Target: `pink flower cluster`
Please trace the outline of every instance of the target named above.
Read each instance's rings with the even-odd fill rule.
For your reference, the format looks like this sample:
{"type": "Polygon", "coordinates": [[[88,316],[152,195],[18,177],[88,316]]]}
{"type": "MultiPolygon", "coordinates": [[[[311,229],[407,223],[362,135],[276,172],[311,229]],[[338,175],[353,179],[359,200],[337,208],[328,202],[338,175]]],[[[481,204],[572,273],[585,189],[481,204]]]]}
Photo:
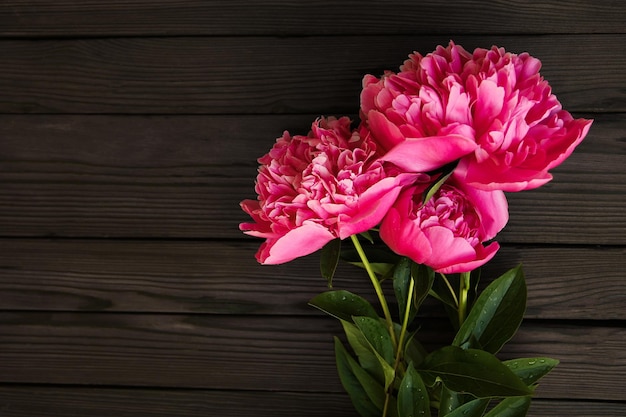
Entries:
{"type": "Polygon", "coordinates": [[[494,256],[499,247],[496,242],[488,243],[508,222],[508,207],[503,191],[519,191],[539,187],[551,179],[549,171],[565,160],[586,135],[592,122],[584,119],[574,119],[561,105],[539,73],[540,62],[526,53],[516,55],[496,47],[468,52],[452,42],[425,56],[415,53],[401,66],[399,73],[386,72],[380,79],[370,75],[364,77],[361,95],[361,124],[352,130],[348,118],[322,118],[315,121],[308,136],[291,136],[286,132],[266,155],[259,159],[260,166],[256,184],[257,200],[245,200],[240,204],[255,222],[241,224],[239,228],[250,235],[266,239],[257,254],[259,262],[267,264],[282,263],[317,251],[334,238],[344,239],[380,225],[380,236],[393,251],[444,273],[467,272],[485,263],[494,256]],[[449,173],[449,178],[426,200],[430,187],[449,173]]]}
{"type": "Polygon", "coordinates": [[[315,121],[308,136],[291,136],[286,132],[278,139],[269,153],[259,159],[260,166],[256,184],[257,200],[244,200],[240,205],[253,219],[255,223],[244,223],[239,226],[250,235],[267,239],[256,255],[259,262],[267,264],[279,264],[315,252],[331,240],[337,238],[343,239],[352,235],[367,231],[378,224],[395,201],[402,187],[411,182],[420,175],[404,173],[391,175],[385,170],[374,143],[365,130],[351,132],[349,119],[345,117],[340,119],[324,118],[315,121]]]}

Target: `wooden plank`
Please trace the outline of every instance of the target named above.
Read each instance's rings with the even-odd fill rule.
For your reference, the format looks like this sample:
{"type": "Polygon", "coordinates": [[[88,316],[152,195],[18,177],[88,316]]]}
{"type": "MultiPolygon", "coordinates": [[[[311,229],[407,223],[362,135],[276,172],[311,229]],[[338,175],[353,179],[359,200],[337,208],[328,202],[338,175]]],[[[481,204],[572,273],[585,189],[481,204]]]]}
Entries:
{"type": "MultiPolygon", "coordinates": [[[[306,304],[309,299],[328,288],[318,272],[318,256],[314,255],[279,266],[260,266],[253,257],[258,245],[251,242],[208,242],[60,240],[0,239],[0,310],[55,311],[87,311],[185,313],[300,315],[318,314],[316,310],[306,304]]],[[[516,247],[506,246],[483,270],[483,282],[487,282],[520,262],[524,264],[529,294],[526,317],[532,319],[625,320],[626,313],[622,307],[626,302],[626,284],[622,273],[626,268],[625,249],[600,249],[545,247],[516,247]]],[[[335,288],[348,290],[360,294],[376,303],[371,286],[361,270],[350,266],[340,266],[335,279],[335,288]]],[[[433,304],[422,311],[425,316],[442,316],[442,311],[433,304]]]]}
{"type": "MultiPolygon", "coordinates": [[[[41,416],[54,417],[65,417],[76,416],[107,417],[113,415],[117,417],[135,417],[139,411],[142,416],[153,417],[203,417],[217,415],[225,417],[244,417],[263,416],[290,417],[296,415],[304,417],[322,417],[333,416],[358,417],[347,396],[341,393],[310,393],[202,390],[155,390],[76,387],[24,386],[0,386],[0,404],[3,408],[3,417],[41,416]]],[[[626,414],[626,404],[619,402],[595,402],[534,399],[531,405],[530,417],[583,417],[587,416],[622,417],[626,414]]]]}
{"type": "MultiPolygon", "coordinates": [[[[4,115],[0,118],[0,134],[4,138],[0,147],[0,184],[0,235],[5,236],[148,237],[241,238],[237,223],[248,220],[238,206],[242,199],[255,197],[253,186],[257,167],[256,158],[265,153],[285,128],[295,134],[306,134],[314,116],[120,116],[4,115]]],[[[502,242],[527,243],[625,244],[626,224],[623,207],[626,203],[626,174],[623,156],[626,152],[624,138],[625,114],[595,115],[596,121],[588,137],[568,161],[554,170],[555,180],[541,189],[510,195],[510,222],[499,237],[502,242]]]]}
{"type": "Polygon", "coordinates": [[[528,416],[531,417],[538,417],[542,416],[551,417],[570,417],[607,416],[616,417],[626,415],[626,406],[623,402],[617,403],[607,403],[609,402],[600,403],[576,401],[562,401],[540,400],[533,400],[528,416]]]}
{"type": "Polygon", "coordinates": [[[0,108],[1,113],[127,113],[192,114],[312,113],[317,114],[356,113],[362,77],[367,73],[379,74],[388,69],[395,70],[413,50],[429,53],[439,44],[447,44],[451,37],[468,50],[497,44],[515,52],[528,51],[543,61],[542,75],[551,82],[554,91],[569,111],[626,111],[625,72],[626,48],[614,46],[624,44],[626,35],[477,36],[447,34],[439,36],[367,36],[280,38],[266,37],[121,38],[52,40],[8,40],[0,42],[0,87],[3,92],[0,108]]]}
{"type": "MultiPolygon", "coordinates": [[[[4,337],[0,347],[1,383],[101,385],[257,390],[286,390],[296,392],[340,392],[341,388],[335,371],[331,335],[340,333],[340,324],[328,317],[274,317],[195,315],[150,315],[63,313],[1,313],[0,318],[0,333],[4,337]]],[[[626,329],[619,327],[537,323],[527,322],[509,346],[503,350],[503,357],[520,356],[551,356],[561,360],[561,364],[545,381],[537,393],[538,397],[568,399],[622,400],[626,382],[626,329]]],[[[442,332],[443,322],[433,319],[425,322],[420,333],[428,346],[448,342],[452,335],[442,332]]]]}
{"type": "Polygon", "coordinates": [[[163,0],[103,3],[96,0],[69,0],[50,2],[38,0],[3,1],[0,10],[0,35],[6,37],[78,36],[213,35],[323,35],[351,34],[355,35],[389,33],[402,34],[464,33],[469,34],[512,33],[623,33],[623,23],[626,19],[625,9],[608,0],[599,1],[573,0],[565,4],[556,0],[545,1],[540,4],[518,0],[483,3],[478,6],[474,1],[454,0],[443,3],[433,0],[419,1],[396,1],[391,5],[371,0],[351,0],[334,3],[323,1],[293,1],[288,3],[268,0],[252,3],[238,0],[205,2],[196,0],[179,1],[163,0]],[[319,19],[320,13],[332,13],[332,19],[319,19]]]}

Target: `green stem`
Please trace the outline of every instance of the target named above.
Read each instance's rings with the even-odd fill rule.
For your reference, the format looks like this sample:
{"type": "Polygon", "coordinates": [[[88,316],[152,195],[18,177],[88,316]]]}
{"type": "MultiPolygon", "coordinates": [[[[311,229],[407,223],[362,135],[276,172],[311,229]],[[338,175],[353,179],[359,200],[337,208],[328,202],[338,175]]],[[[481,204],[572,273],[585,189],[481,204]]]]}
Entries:
{"type": "Polygon", "coordinates": [[[411,277],[409,285],[409,289],[406,304],[401,330],[396,353],[395,364],[394,369],[397,369],[401,357],[402,351],[403,342],[406,335],[410,313],[411,306],[412,306],[414,287],[415,282],[413,278],[411,277]]]}
{"type": "MultiPolygon", "coordinates": [[[[403,354],[403,350],[404,340],[406,336],[411,305],[412,305],[414,288],[414,279],[410,278],[409,288],[404,315],[397,347],[396,352],[394,366],[394,375],[397,371],[403,354]]],[[[382,417],[386,417],[389,401],[391,397],[391,388],[386,393],[385,403],[384,405],[382,417]]]]}
{"type": "Polygon", "coordinates": [[[460,285],[458,311],[459,327],[463,324],[467,316],[468,304],[468,293],[471,285],[470,280],[470,272],[464,272],[460,274],[460,285]]]}
{"type": "Polygon", "coordinates": [[[394,348],[397,348],[397,344],[396,340],[394,327],[390,312],[379,281],[369,262],[369,261],[356,235],[352,235],[351,239],[354,245],[373,285],[377,296],[381,305],[385,318],[388,329],[394,348]]]}
{"type": "Polygon", "coordinates": [[[440,273],[440,275],[444,281],[448,289],[449,290],[454,302],[458,309],[458,307],[459,303],[455,292],[446,276],[442,273],[440,273]]]}

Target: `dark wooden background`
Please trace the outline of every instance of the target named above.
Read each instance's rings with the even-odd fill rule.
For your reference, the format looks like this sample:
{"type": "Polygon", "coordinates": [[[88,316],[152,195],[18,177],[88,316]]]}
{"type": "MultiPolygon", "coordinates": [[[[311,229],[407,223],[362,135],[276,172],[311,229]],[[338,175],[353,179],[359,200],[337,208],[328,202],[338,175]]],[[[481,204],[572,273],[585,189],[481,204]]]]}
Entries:
{"type": "MultiPolygon", "coordinates": [[[[516,53],[527,51],[543,61],[542,72],[565,107],[577,116],[596,119],[588,137],[571,158],[554,172],[555,180],[539,190],[510,195],[511,221],[500,237],[504,247],[485,272],[487,279],[523,261],[529,286],[529,303],[525,323],[503,356],[552,356],[562,363],[541,385],[531,410],[533,416],[626,416],[626,215],[626,8],[620,0],[472,1],[256,1],[144,0],[104,2],[91,0],[5,0],[0,3],[0,416],[355,416],[334,372],[331,335],[342,332],[338,324],[307,306],[306,301],[326,288],[318,273],[316,255],[278,267],[258,266],[253,257],[260,241],[242,236],[236,225],[246,219],[237,202],[252,197],[257,157],[265,153],[284,129],[304,135],[317,115],[356,115],[362,75],[397,68],[412,50],[426,53],[452,39],[469,50],[496,44],[516,53]]],[[[372,292],[361,272],[343,268],[335,285],[368,295],[372,292]]],[[[446,336],[431,330],[433,344],[446,336]]],[[[443,320],[433,311],[433,329],[443,320]]]]}

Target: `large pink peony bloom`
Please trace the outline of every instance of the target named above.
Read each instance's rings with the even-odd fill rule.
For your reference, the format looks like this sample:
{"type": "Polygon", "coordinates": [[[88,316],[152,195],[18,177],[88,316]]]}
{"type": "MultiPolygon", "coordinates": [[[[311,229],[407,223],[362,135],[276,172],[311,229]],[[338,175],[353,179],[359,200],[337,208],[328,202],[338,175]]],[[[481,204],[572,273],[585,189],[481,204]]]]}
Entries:
{"type": "Polygon", "coordinates": [[[257,200],[243,200],[241,206],[253,219],[254,223],[242,223],[239,228],[250,235],[266,239],[257,253],[257,260],[264,264],[280,264],[314,252],[334,238],[345,238],[368,230],[379,223],[399,194],[401,187],[416,178],[413,174],[388,175],[378,157],[375,145],[369,140],[367,131],[351,131],[349,118],[328,118],[315,121],[308,136],[291,136],[286,132],[275,144],[268,154],[259,159],[260,166],[256,184],[257,200]]]}
{"type": "Polygon", "coordinates": [[[477,49],[472,54],[451,42],[447,48],[439,46],[436,51],[425,56],[415,53],[406,61],[397,74],[388,72],[380,79],[370,75],[364,77],[361,98],[361,117],[366,121],[375,139],[387,153],[383,158],[408,171],[423,172],[440,168],[429,163],[432,154],[446,153],[460,160],[454,174],[463,181],[477,188],[516,191],[538,187],[552,178],[548,171],[563,162],[586,135],[592,121],[573,118],[568,112],[564,111],[545,80],[539,75],[540,61],[525,53],[516,55],[494,46],[491,50],[477,49]]]}
{"type": "Polygon", "coordinates": [[[397,254],[408,257],[418,263],[427,265],[439,272],[446,273],[468,272],[482,265],[492,258],[500,247],[495,241],[484,247],[483,243],[495,237],[508,221],[508,206],[503,191],[485,191],[470,187],[452,178],[442,185],[439,190],[423,205],[425,185],[412,186],[403,190],[383,221],[380,228],[380,235],[384,242],[397,254]]]}

